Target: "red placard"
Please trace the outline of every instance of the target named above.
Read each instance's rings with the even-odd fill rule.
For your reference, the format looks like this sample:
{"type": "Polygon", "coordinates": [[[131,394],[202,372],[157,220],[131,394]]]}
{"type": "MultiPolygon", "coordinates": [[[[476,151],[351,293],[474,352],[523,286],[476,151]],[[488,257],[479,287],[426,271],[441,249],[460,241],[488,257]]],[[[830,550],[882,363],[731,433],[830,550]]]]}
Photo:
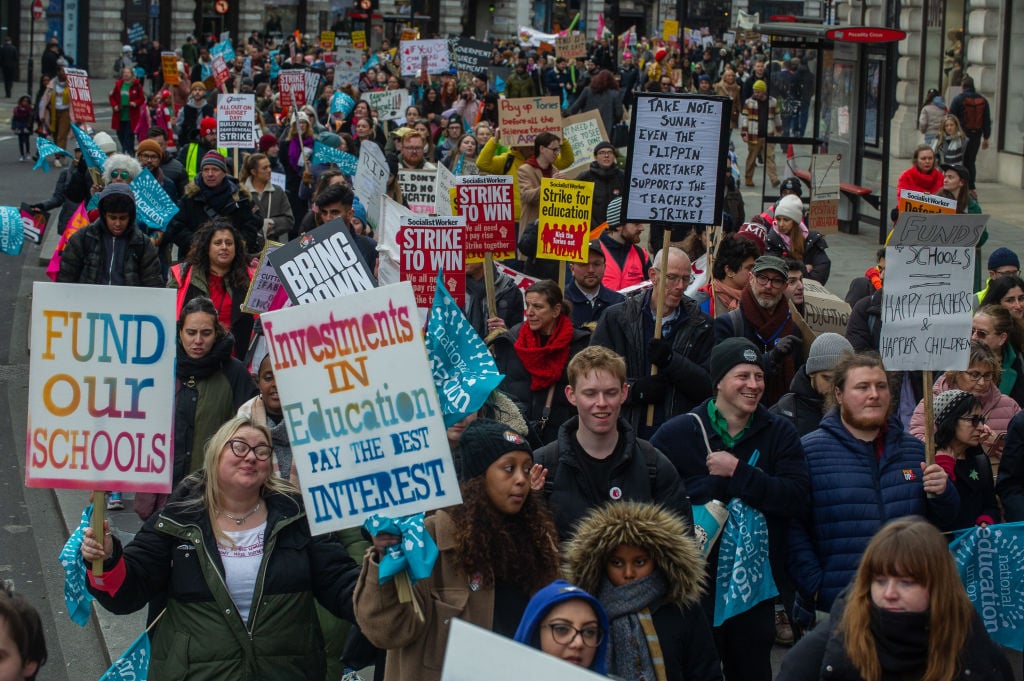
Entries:
{"type": "Polygon", "coordinates": [[[875,27],[847,27],[832,29],[826,32],[827,38],[835,41],[844,42],[871,43],[880,43],[897,42],[906,38],[906,33],[900,30],[875,27]]]}
{"type": "Polygon", "coordinates": [[[459,208],[459,212],[466,220],[467,229],[466,242],[466,252],[476,255],[488,252],[514,252],[516,248],[516,234],[514,218],[513,189],[513,179],[509,176],[463,176],[458,178],[456,190],[456,202],[459,208]]]}
{"type": "Polygon", "coordinates": [[[71,102],[72,120],[78,123],[92,122],[96,121],[89,83],[89,76],[85,70],[69,68],[65,69],[71,102]]]}
{"type": "Polygon", "coordinates": [[[465,218],[457,217],[408,217],[403,219],[398,234],[397,242],[400,249],[400,279],[412,284],[418,308],[432,308],[438,270],[443,270],[445,285],[459,307],[465,304],[465,239],[467,232],[465,218]]]}
{"type": "Polygon", "coordinates": [[[218,55],[213,58],[212,66],[213,76],[216,87],[221,87],[230,77],[230,73],[222,55],[218,55]]]}
{"type": "Polygon", "coordinates": [[[282,106],[299,107],[304,106],[306,102],[305,97],[305,75],[303,70],[291,69],[293,70],[281,70],[279,74],[279,88],[282,106]]]}

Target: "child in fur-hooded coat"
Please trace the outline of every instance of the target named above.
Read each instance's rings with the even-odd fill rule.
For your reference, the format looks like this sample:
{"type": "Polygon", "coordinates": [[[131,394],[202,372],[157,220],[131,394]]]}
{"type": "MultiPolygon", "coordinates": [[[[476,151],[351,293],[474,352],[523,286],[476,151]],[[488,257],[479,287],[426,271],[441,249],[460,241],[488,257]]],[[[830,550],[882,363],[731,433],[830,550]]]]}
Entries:
{"type": "Polygon", "coordinates": [[[636,502],[611,502],[590,512],[580,523],[566,550],[567,579],[598,598],[607,611],[610,624],[607,668],[610,675],[637,681],[721,681],[722,674],[709,623],[700,606],[705,576],[705,561],[682,518],[661,506],[636,502]],[[638,646],[636,641],[646,641],[648,646],[638,646]]]}

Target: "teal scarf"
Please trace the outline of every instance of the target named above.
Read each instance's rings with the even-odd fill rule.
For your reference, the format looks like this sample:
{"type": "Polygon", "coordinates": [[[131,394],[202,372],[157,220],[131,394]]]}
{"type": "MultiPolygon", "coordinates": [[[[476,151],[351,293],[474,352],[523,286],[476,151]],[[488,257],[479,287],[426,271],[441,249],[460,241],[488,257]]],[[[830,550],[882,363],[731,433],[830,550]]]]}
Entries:
{"type": "Polygon", "coordinates": [[[1017,371],[1013,368],[1017,358],[1017,354],[1009,344],[1004,345],[1003,359],[1003,363],[999,388],[1001,393],[1009,396],[1017,380],[1017,371]]]}

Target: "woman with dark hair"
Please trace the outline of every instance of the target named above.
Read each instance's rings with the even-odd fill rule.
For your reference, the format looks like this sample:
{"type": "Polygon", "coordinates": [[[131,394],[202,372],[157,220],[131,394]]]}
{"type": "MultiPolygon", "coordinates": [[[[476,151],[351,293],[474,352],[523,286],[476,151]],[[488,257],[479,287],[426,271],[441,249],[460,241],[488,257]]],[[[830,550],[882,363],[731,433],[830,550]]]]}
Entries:
{"type": "MultiPolygon", "coordinates": [[[[957,204],[957,213],[981,214],[982,210],[977,200],[970,195],[969,184],[969,171],[962,165],[944,164],[940,165],[943,172],[943,183],[938,195],[947,198],[955,200],[957,204]]],[[[978,246],[982,246],[987,235],[979,242],[978,246]]]]}
{"type": "Polygon", "coordinates": [[[490,342],[498,369],[506,376],[500,387],[523,405],[526,419],[533,429],[532,435],[545,444],[556,440],[559,426],[577,413],[564,394],[567,383],[566,368],[571,358],[588,345],[590,333],[573,327],[570,307],[557,283],[551,280],[541,280],[530,286],[525,293],[526,307],[525,321],[499,335],[490,342]]]}
{"type": "Polygon", "coordinates": [[[943,173],[936,168],[935,154],[931,146],[922,144],[917,147],[914,152],[911,166],[900,175],[897,184],[896,192],[897,200],[903,190],[909,190],[929,194],[937,194],[942,188],[944,177],[943,173]]]}
{"type": "Polygon", "coordinates": [[[1024,279],[1014,275],[1010,275],[991,280],[984,297],[980,300],[980,307],[985,307],[989,305],[1000,305],[1007,309],[1018,325],[1024,323],[1024,279]]]}
{"type": "Polygon", "coordinates": [[[249,191],[254,203],[259,206],[260,212],[263,217],[263,234],[265,239],[281,242],[287,241],[294,222],[291,206],[283,188],[273,185],[271,181],[272,168],[270,160],[264,153],[248,154],[244,162],[240,180],[244,189],[249,191]]]}
{"type": "Polygon", "coordinates": [[[178,289],[177,304],[178,316],[180,321],[185,303],[199,297],[212,299],[220,325],[231,332],[233,343],[233,357],[245,357],[252,332],[254,321],[253,316],[240,310],[247,294],[252,276],[247,264],[243,239],[231,222],[221,218],[214,218],[201,226],[184,261],[171,267],[167,287],[178,289]]]}
{"type": "Polygon", "coordinates": [[[605,69],[601,69],[592,77],[588,86],[584,88],[568,111],[568,115],[596,110],[600,113],[606,131],[609,135],[614,124],[623,120],[623,109],[622,98],[617,81],[612,73],[605,69]]]}
{"type": "Polygon", "coordinates": [[[515,170],[518,183],[518,193],[520,200],[519,235],[523,234],[530,222],[539,218],[540,187],[542,178],[558,178],[562,176],[554,164],[562,152],[563,145],[568,146],[567,142],[561,140],[551,132],[541,132],[535,138],[533,146],[533,155],[515,170]]]}
{"type": "Polygon", "coordinates": [[[517,628],[531,596],[558,576],[557,535],[552,517],[540,497],[530,491],[530,477],[534,452],[524,436],[504,424],[481,417],[468,425],[459,440],[463,453],[460,481],[463,504],[438,511],[425,519],[426,528],[440,551],[431,575],[415,583],[412,592],[421,617],[410,603],[400,603],[394,581],[379,584],[380,555],[400,538],[379,533],[365,558],[354,596],[355,617],[368,641],[388,650],[385,681],[437,681],[441,674],[450,619],[455,617],[511,638],[517,628]]]}
{"type": "Polygon", "coordinates": [[[608,619],[604,609],[596,598],[582,589],[563,580],[556,580],[539,591],[531,598],[515,635],[516,641],[568,662],[591,670],[600,675],[605,675],[608,643],[608,619]]]}
{"type": "Polygon", "coordinates": [[[868,544],[853,581],[837,600],[827,624],[821,625],[802,638],[784,659],[776,681],[816,681],[820,679],[884,681],[891,679],[921,679],[931,681],[959,681],[969,679],[1012,680],[1011,666],[998,646],[991,640],[964,589],[946,539],[932,524],[919,517],[904,517],[886,524],[868,544]]]}
{"type": "Polygon", "coordinates": [[[439,126],[442,114],[445,109],[442,105],[438,90],[433,87],[425,88],[422,98],[418,102],[421,115],[425,117],[433,127],[432,132],[436,130],[439,126]]]}
{"type": "Polygon", "coordinates": [[[713,318],[723,315],[738,307],[744,289],[748,286],[755,261],[761,254],[756,243],[751,239],[733,234],[725,236],[719,243],[716,249],[711,273],[713,280],[699,290],[701,297],[696,299],[701,308],[713,318]]]}
{"type": "Polygon", "coordinates": [[[979,525],[987,525],[1001,522],[1001,514],[995,493],[994,476],[988,457],[980,444],[992,437],[982,405],[974,395],[962,390],[948,390],[937,395],[934,400],[936,462],[944,469],[956,488],[960,499],[960,508],[956,521],[950,526],[951,530],[963,529],[979,525]]]}
{"type": "Polygon", "coordinates": [[[932,145],[942,128],[943,120],[946,116],[948,109],[941,95],[937,89],[931,88],[925,96],[924,103],[919,113],[918,128],[923,135],[925,144],[932,145]]]}

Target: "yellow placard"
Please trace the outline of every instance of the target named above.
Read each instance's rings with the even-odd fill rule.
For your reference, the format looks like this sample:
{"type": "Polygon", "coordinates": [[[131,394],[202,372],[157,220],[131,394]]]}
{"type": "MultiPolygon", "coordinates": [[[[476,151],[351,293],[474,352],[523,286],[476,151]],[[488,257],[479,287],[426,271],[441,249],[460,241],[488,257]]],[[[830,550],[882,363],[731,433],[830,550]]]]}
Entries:
{"type": "Polygon", "coordinates": [[[674,43],[678,42],[680,23],[676,20],[665,20],[663,26],[663,40],[667,43],[674,43]]]}
{"type": "Polygon", "coordinates": [[[351,39],[353,48],[358,49],[366,49],[366,34],[364,30],[351,31],[351,39]]]}
{"type": "Polygon", "coordinates": [[[163,52],[161,55],[161,64],[164,83],[170,85],[174,85],[179,84],[179,74],[177,68],[177,57],[175,53],[171,52],[163,52]]]}
{"type": "Polygon", "coordinates": [[[542,178],[540,201],[536,258],[586,263],[588,259],[590,227],[594,186],[592,182],[542,178]]]}
{"type": "Polygon", "coordinates": [[[329,51],[334,49],[335,41],[335,31],[322,31],[320,35],[320,47],[329,51]]]}
{"type": "Polygon", "coordinates": [[[419,31],[416,29],[404,28],[400,35],[400,41],[417,40],[419,39],[419,31]]]}

